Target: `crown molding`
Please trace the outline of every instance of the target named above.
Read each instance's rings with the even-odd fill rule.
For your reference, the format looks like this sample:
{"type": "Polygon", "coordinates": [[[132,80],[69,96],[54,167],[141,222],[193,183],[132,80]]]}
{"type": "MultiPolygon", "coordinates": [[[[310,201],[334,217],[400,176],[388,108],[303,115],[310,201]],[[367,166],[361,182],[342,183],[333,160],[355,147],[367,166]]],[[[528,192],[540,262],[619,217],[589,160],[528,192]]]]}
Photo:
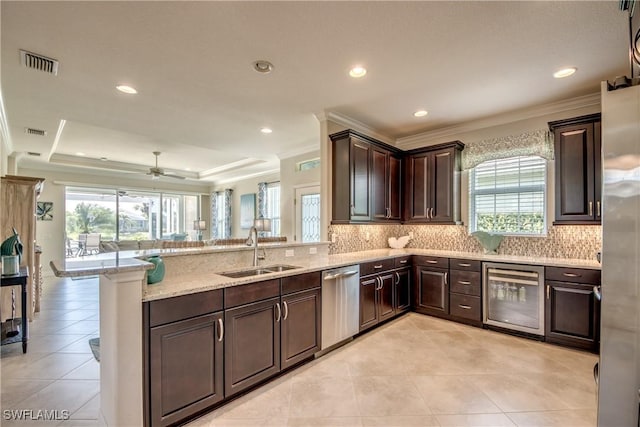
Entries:
{"type": "Polygon", "coordinates": [[[265,162],[265,160],[253,158],[246,158],[235,162],[229,163],[223,166],[218,167],[209,169],[198,173],[198,178],[201,179],[209,178],[212,176],[217,175],[237,169],[250,166],[254,166],[265,162]]]}
{"type": "Polygon", "coordinates": [[[419,145],[429,141],[449,137],[453,137],[462,133],[469,132],[519,121],[582,108],[600,105],[600,92],[591,94],[527,108],[503,114],[496,115],[485,118],[443,128],[397,139],[395,144],[400,148],[409,146],[411,147],[419,145]]]}
{"type": "Polygon", "coordinates": [[[275,169],[271,169],[263,171],[236,176],[227,178],[219,179],[212,183],[215,186],[219,184],[224,184],[233,183],[256,177],[275,174],[280,174],[280,169],[276,167],[275,169]]]}
{"type": "MultiPolygon", "coordinates": [[[[396,140],[386,135],[381,133],[372,127],[354,119],[335,112],[325,112],[324,115],[320,115],[323,119],[328,120],[346,127],[347,128],[355,130],[390,145],[395,145],[396,140]]],[[[319,115],[316,116],[321,120],[319,115]]]]}

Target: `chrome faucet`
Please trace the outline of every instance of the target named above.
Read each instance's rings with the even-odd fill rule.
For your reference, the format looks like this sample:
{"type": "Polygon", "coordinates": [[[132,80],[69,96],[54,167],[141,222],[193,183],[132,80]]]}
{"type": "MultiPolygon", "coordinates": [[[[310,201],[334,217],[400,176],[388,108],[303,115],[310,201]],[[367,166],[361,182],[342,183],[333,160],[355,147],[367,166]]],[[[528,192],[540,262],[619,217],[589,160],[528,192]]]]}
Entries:
{"type": "Polygon", "coordinates": [[[264,251],[262,255],[258,257],[258,229],[253,225],[250,229],[249,236],[246,242],[247,246],[253,245],[253,265],[254,267],[258,266],[258,260],[262,260],[266,259],[266,255],[264,251]]]}

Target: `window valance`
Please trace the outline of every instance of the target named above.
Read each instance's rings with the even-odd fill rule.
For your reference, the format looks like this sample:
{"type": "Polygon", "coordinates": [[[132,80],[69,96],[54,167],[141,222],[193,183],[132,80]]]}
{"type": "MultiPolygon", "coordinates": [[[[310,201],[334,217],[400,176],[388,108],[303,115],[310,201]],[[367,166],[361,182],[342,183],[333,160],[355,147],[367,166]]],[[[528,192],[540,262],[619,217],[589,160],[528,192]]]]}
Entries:
{"type": "Polygon", "coordinates": [[[462,169],[467,170],[473,168],[479,164],[489,160],[495,160],[512,157],[521,156],[539,156],[548,160],[553,160],[554,156],[553,134],[545,129],[535,131],[509,136],[497,138],[481,140],[474,143],[465,143],[465,147],[462,153],[462,169]]]}

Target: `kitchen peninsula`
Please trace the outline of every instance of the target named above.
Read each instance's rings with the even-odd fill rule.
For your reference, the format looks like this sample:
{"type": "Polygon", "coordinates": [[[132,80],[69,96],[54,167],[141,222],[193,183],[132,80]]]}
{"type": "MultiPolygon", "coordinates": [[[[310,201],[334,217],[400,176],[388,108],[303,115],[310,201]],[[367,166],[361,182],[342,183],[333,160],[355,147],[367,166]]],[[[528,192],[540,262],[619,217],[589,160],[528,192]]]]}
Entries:
{"type": "MultiPolygon", "coordinates": [[[[208,312],[197,313],[214,337],[210,339],[226,346],[230,331],[229,325],[220,326],[214,311],[220,313],[233,305],[229,297],[233,291],[235,302],[244,303],[246,298],[255,296],[235,292],[246,289],[265,294],[261,298],[265,305],[276,306],[265,301],[284,301],[286,296],[282,283],[299,277],[307,280],[317,275],[319,281],[320,271],[337,267],[374,262],[373,268],[387,260],[420,258],[446,260],[448,267],[449,259],[543,265],[549,267],[589,270],[599,270],[599,264],[594,260],[524,257],[413,248],[401,249],[380,249],[329,255],[329,243],[297,244],[281,244],[263,245],[266,253],[265,267],[286,264],[297,268],[232,279],[219,273],[235,272],[251,265],[252,249],[247,247],[217,247],[122,252],[51,264],[55,274],[60,277],[100,275],[101,399],[101,411],[106,425],[114,426],[165,425],[185,419],[220,402],[227,397],[222,389],[215,389],[215,396],[204,406],[193,406],[190,413],[181,413],[172,418],[179,410],[169,408],[156,416],[157,407],[150,410],[150,396],[153,392],[149,384],[148,359],[152,356],[147,321],[150,304],[161,304],[177,311],[184,310],[175,301],[192,295],[194,302],[212,301],[208,312]],[[162,254],[166,268],[166,277],[159,283],[147,286],[145,272],[154,266],[143,260],[146,256],[162,254]]],[[[412,307],[420,290],[412,279],[411,290],[412,307]]],[[[288,315],[271,307],[271,313],[279,319],[288,315]]],[[[177,319],[192,319],[190,315],[182,316],[169,313],[177,319]]],[[[197,304],[191,304],[186,308],[198,311],[197,304]]]]}

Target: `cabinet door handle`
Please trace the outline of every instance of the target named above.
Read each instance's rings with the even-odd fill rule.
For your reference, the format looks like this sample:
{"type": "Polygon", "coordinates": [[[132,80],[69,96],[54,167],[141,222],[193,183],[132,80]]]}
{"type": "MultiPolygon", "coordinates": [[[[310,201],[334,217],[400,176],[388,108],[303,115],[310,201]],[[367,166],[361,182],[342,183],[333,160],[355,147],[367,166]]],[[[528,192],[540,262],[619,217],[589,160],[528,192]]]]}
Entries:
{"type": "Polygon", "coordinates": [[[459,307],[463,309],[468,310],[472,308],[471,306],[467,305],[459,304],[459,307]]]}
{"type": "Polygon", "coordinates": [[[435,260],[426,260],[427,263],[432,264],[436,264],[439,262],[435,260]]]}
{"type": "Polygon", "coordinates": [[[571,277],[573,278],[582,276],[579,274],[563,272],[563,275],[567,277],[571,277]]]}
{"type": "Polygon", "coordinates": [[[398,285],[400,282],[400,276],[398,272],[395,272],[396,278],[396,283],[394,284],[398,285]]]}
{"type": "Polygon", "coordinates": [[[458,265],[461,267],[469,267],[472,265],[468,263],[459,263],[458,265]]]}
{"type": "Polygon", "coordinates": [[[276,304],[277,311],[276,322],[280,322],[281,316],[281,312],[280,305],[281,304],[277,303],[276,304]]]}
{"type": "Polygon", "coordinates": [[[593,216],[593,202],[591,201],[589,201],[589,211],[588,215],[591,216],[593,216]]]}
{"type": "Polygon", "coordinates": [[[427,208],[426,211],[426,218],[429,219],[430,219],[430,208],[427,208]]]}
{"type": "Polygon", "coordinates": [[[434,217],[434,208],[430,208],[431,214],[430,213],[430,218],[433,219],[434,217]]]}
{"type": "Polygon", "coordinates": [[[354,204],[350,205],[350,215],[353,216],[354,214],[354,205],[352,205],[354,204]]]}
{"type": "Polygon", "coordinates": [[[384,286],[383,280],[379,277],[377,279],[379,283],[379,287],[378,290],[382,290],[384,286]]]}
{"type": "Polygon", "coordinates": [[[546,297],[548,301],[550,298],[550,287],[548,284],[546,287],[546,297]]]}
{"type": "Polygon", "coordinates": [[[448,274],[446,271],[444,274],[444,284],[446,285],[448,283],[447,280],[448,274]]]}
{"type": "Polygon", "coordinates": [[[601,202],[599,199],[596,203],[597,217],[601,217],[601,202]]]}
{"type": "Polygon", "coordinates": [[[219,335],[218,340],[221,343],[224,337],[224,326],[222,318],[218,318],[219,331],[219,335]]]}
{"type": "Polygon", "coordinates": [[[461,280],[457,282],[460,284],[465,285],[469,285],[472,283],[469,281],[463,281],[461,280]]]}
{"type": "Polygon", "coordinates": [[[286,301],[283,301],[284,314],[283,319],[284,320],[286,320],[288,316],[288,306],[286,301]]]}
{"type": "Polygon", "coordinates": [[[383,266],[384,265],[374,265],[374,269],[381,269],[383,266]]]}
{"type": "Polygon", "coordinates": [[[602,296],[601,293],[601,286],[594,286],[593,289],[594,294],[595,298],[599,301],[601,301],[602,296]]]}

